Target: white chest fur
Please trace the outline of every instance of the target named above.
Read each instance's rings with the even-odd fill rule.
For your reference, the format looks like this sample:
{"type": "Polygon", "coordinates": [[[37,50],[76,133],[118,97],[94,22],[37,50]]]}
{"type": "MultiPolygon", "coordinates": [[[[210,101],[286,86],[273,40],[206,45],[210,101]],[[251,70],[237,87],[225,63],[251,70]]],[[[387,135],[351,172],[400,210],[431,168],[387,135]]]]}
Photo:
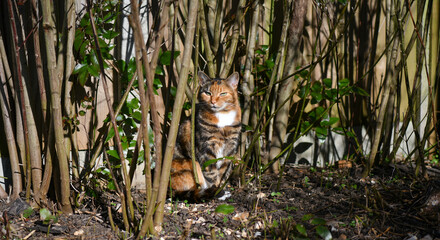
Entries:
{"type": "Polygon", "coordinates": [[[223,127],[232,125],[234,122],[236,118],[236,111],[231,111],[227,113],[220,113],[220,112],[215,114],[218,120],[217,126],[219,127],[223,127]]]}

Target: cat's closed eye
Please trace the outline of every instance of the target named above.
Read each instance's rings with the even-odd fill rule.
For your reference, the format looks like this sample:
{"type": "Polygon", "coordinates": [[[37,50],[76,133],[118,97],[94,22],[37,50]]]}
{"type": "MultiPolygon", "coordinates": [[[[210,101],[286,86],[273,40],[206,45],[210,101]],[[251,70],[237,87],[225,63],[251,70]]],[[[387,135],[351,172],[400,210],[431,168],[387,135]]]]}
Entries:
{"type": "Polygon", "coordinates": [[[224,93],[220,93],[220,96],[226,96],[227,94],[227,92],[222,92],[224,93]]]}
{"type": "Polygon", "coordinates": [[[206,91],[206,92],[203,93],[207,95],[207,96],[211,96],[211,92],[206,91]]]}

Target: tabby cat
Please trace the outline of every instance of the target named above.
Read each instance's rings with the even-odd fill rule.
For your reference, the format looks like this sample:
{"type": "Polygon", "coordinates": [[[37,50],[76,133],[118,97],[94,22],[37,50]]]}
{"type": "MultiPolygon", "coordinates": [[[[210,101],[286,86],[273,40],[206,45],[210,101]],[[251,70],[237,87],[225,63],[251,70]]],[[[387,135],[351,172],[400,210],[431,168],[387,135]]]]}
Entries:
{"type": "Polygon", "coordinates": [[[224,157],[238,157],[238,151],[241,129],[241,110],[238,97],[237,88],[239,80],[239,73],[234,73],[226,79],[212,79],[202,72],[198,73],[200,89],[198,95],[198,100],[195,111],[195,152],[197,175],[200,188],[197,188],[194,178],[191,157],[191,121],[187,120],[181,124],[176,142],[172,164],[171,173],[171,186],[174,196],[178,196],[199,200],[204,197],[208,197],[212,196],[231,174],[233,165],[230,159],[224,157]],[[207,161],[217,159],[210,164],[204,169],[202,168],[207,161]]]}

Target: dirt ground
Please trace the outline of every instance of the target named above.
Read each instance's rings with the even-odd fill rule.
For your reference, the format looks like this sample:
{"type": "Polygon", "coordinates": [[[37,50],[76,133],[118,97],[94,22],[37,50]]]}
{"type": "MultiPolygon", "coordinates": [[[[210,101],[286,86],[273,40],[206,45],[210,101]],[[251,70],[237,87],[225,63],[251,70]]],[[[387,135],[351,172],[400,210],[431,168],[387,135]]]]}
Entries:
{"type": "MultiPolygon", "coordinates": [[[[254,178],[246,188],[241,189],[232,183],[228,189],[233,196],[223,201],[212,199],[199,203],[167,199],[166,214],[159,236],[151,238],[158,239],[332,239],[435,239],[440,239],[440,177],[438,169],[429,168],[431,174],[422,180],[414,180],[404,166],[396,166],[374,171],[369,178],[360,178],[361,169],[355,167],[347,169],[321,169],[286,166],[281,182],[278,175],[268,174],[254,178]]],[[[13,238],[30,239],[132,239],[131,235],[119,236],[111,230],[108,212],[109,205],[114,211],[112,216],[122,229],[117,211],[118,205],[116,196],[106,193],[94,198],[88,197],[86,204],[71,215],[60,215],[56,224],[48,226],[41,222],[37,213],[24,217],[23,213],[17,214],[13,203],[0,203],[0,211],[1,239],[13,238]],[[10,222],[6,227],[5,222],[10,222]]],[[[145,194],[134,192],[137,206],[141,208],[145,194]]]]}

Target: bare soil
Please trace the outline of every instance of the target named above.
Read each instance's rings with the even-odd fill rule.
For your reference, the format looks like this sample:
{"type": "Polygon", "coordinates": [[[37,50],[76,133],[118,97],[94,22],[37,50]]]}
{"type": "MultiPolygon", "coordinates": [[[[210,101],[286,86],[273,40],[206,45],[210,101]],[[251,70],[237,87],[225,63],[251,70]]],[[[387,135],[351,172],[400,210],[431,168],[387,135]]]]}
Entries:
{"type": "MultiPolygon", "coordinates": [[[[278,175],[268,174],[255,178],[244,188],[240,188],[234,183],[227,187],[233,196],[224,201],[212,199],[199,203],[168,199],[165,207],[166,213],[163,225],[155,239],[324,239],[412,239],[440,239],[440,175],[433,174],[422,179],[413,179],[405,167],[387,167],[373,172],[370,177],[360,178],[361,169],[356,167],[343,169],[321,169],[286,166],[282,179],[278,175]],[[232,212],[220,211],[219,205],[226,206],[232,212]]],[[[119,228],[123,229],[118,211],[119,204],[117,196],[108,192],[96,197],[86,197],[85,204],[72,215],[60,215],[56,224],[46,225],[39,219],[39,214],[35,213],[25,218],[23,214],[13,215],[11,209],[12,203],[0,203],[1,219],[0,223],[1,229],[0,238],[55,239],[125,239],[134,238],[130,234],[118,235],[111,229],[107,207],[113,209],[112,216],[119,228]]],[[[142,208],[145,196],[140,192],[134,192],[137,207],[142,208]]],[[[435,173],[439,169],[431,168],[435,173]]]]}

